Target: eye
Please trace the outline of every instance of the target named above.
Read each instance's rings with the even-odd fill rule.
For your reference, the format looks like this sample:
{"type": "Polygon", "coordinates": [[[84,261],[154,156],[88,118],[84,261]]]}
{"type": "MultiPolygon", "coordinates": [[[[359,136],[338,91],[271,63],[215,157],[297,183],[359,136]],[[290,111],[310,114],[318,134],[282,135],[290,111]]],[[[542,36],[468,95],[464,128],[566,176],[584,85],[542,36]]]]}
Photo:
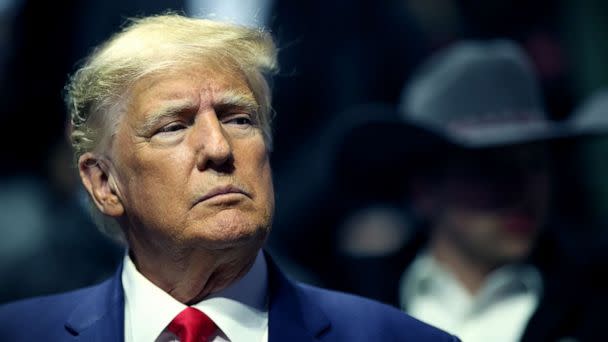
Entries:
{"type": "Polygon", "coordinates": [[[241,126],[245,125],[249,126],[253,124],[253,123],[252,119],[248,116],[237,116],[227,119],[225,122],[229,124],[233,124],[241,126]]]}
{"type": "Polygon", "coordinates": [[[175,122],[162,127],[156,132],[157,134],[162,133],[173,133],[186,128],[186,126],[185,125],[181,123],[175,122]]]}

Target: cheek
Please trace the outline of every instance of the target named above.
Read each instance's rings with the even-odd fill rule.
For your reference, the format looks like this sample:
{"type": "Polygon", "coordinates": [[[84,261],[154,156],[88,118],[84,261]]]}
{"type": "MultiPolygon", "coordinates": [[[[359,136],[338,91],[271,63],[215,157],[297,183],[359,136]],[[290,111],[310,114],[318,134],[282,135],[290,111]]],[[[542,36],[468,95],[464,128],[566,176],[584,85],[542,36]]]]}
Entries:
{"type": "Polygon", "coordinates": [[[167,183],[172,183],[177,180],[185,180],[192,165],[194,159],[191,154],[187,149],[183,148],[160,150],[151,150],[145,147],[140,149],[136,149],[128,152],[126,169],[131,170],[131,177],[146,179],[153,182],[158,182],[154,185],[161,185],[167,183]]]}
{"type": "Polygon", "coordinates": [[[272,173],[270,165],[269,156],[265,147],[263,140],[259,139],[256,144],[250,144],[244,151],[244,156],[246,156],[243,160],[244,162],[243,167],[248,170],[247,175],[248,180],[252,186],[256,188],[256,195],[264,202],[269,202],[272,206],[274,202],[273,184],[272,181],[272,173]]]}
{"type": "Polygon", "coordinates": [[[274,194],[273,190],[272,173],[271,169],[268,155],[264,151],[264,157],[259,158],[256,162],[257,168],[257,176],[259,180],[260,191],[264,192],[266,197],[273,198],[273,194],[274,194]]]}
{"type": "Polygon", "coordinates": [[[189,175],[185,171],[188,166],[188,161],[183,151],[172,151],[172,153],[145,153],[145,151],[135,149],[131,151],[125,150],[123,162],[121,166],[121,183],[126,186],[124,193],[128,205],[137,210],[155,210],[159,213],[166,210],[170,212],[175,210],[178,203],[177,198],[183,190],[189,175]]]}
{"type": "Polygon", "coordinates": [[[484,239],[493,237],[500,232],[500,219],[495,215],[463,209],[454,208],[453,210],[448,211],[446,217],[448,221],[447,227],[452,227],[454,233],[464,236],[468,236],[472,239],[484,239]]]}
{"type": "Polygon", "coordinates": [[[268,159],[264,164],[262,173],[264,181],[262,185],[264,189],[266,200],[270,208],[269,208],[271,212],[274,211],[274,191],[272,178],[272,174],[270,166],[268,159]]]}

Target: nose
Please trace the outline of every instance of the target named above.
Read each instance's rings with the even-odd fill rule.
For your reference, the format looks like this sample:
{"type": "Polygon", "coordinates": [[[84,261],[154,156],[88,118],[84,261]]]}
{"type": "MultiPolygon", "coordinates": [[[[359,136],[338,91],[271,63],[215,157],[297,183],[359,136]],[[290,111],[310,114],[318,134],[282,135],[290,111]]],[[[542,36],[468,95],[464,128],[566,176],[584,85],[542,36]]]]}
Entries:
{"type": "Polygon", "coordinates": [[[213,169],[217,171],[226,172],[231,163],[233,157],[231,145],[228,134],[222,126],[222,124],[213,111],[199,115],[193,127],[194,131],[193,138],[196,151],[196,166],[201,171],[209,169],[213,169]]]}

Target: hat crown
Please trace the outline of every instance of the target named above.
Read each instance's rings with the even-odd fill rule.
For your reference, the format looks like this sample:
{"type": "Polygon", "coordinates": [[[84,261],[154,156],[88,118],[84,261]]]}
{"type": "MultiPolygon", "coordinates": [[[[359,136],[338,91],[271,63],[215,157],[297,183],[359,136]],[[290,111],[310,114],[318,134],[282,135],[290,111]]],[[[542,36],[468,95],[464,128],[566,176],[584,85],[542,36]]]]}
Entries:
{"type": "Polygon", "coordinates": [[[419,69],[404,92],[401,111],[406,120],[436,127],[467,124],[485,123],[500,124],[501,122],[546,120],[539,88],[532,65],[524,53],[515,43],[505,40],[498,40],[485,43],[473,41],[464,41],[436,54],[419,69]]]}

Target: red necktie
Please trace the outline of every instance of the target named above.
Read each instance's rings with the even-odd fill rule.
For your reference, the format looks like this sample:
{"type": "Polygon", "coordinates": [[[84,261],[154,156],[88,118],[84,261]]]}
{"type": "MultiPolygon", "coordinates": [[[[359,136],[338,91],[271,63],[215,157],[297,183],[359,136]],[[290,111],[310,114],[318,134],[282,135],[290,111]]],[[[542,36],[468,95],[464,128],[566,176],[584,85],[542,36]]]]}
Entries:
{"type": "Polygon", "coordinates": [[[168,326],[168,330],[178,336],[181,342],[208,342],[216,330],[216,326],[212,320],[205,314],[199,310],[191,307],[187,307],[174,318],[168,326]]]}

